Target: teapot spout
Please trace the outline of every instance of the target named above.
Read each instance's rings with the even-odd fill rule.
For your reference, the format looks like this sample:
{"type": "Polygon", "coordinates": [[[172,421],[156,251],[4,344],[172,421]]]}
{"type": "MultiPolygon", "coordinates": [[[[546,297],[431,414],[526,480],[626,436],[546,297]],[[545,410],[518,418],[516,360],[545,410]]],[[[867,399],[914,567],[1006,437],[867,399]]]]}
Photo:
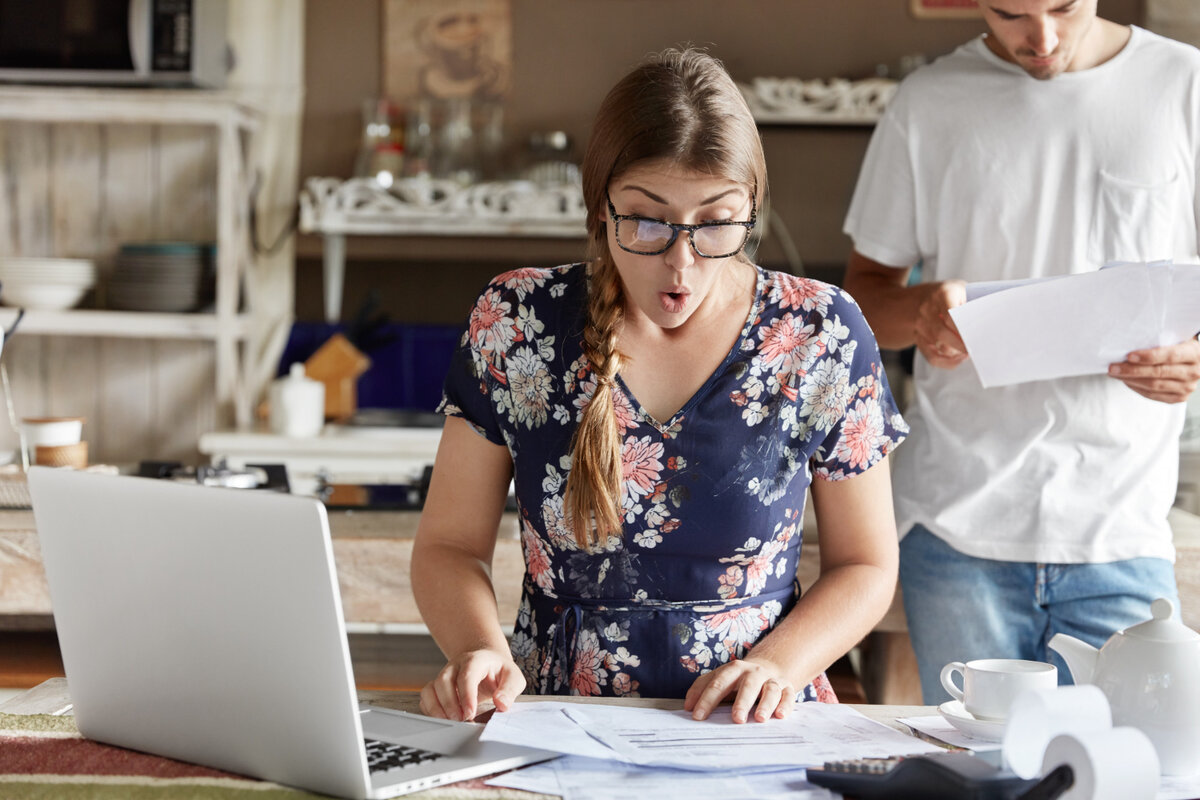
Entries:
{"type": "Polygon", "coordinates": [[[1087,643],[1075,637],[1061,633],[1056,633],[1050,640],[1047,645],[1049,649],[1055,651],[1064,659],[1075,683],[1081,684],[1093,683],[1095,667],[1099,650],[1087,643]]]}

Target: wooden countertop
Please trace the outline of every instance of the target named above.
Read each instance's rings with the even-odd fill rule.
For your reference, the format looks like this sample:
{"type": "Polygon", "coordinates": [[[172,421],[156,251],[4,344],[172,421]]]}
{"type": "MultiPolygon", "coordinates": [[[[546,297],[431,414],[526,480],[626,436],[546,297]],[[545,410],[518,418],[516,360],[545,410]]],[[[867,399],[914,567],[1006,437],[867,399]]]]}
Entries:
{"type": "MultiPolygon", "coordinates": [[[[332,511],[328,514],[346,618],[353,632],[424,632],[424,628],[412,597],[409,567],[419,511],[332,511]]],[[[52,627],[50,604],[32,512],[27,510],[0,510],[0,629],[48,629],[52,627]]],[[[1176,566],[1185,625],[1200,630],[1200,517],[1177,508],[1169,514],[1179,555],[1176,566]]],[[[517,514],[508,512],[502,517],[493,566],[500,618],[508,626],[515,619],[524,567],[517,514]]],[[[806,519],[804,545],[798,576],[802,586],[808,588],[819,573],[819,543],[812,518],[806,519]]],[[[898,599],[875,630],[896,632],[905,631],[902,607],[898,599]]]]}

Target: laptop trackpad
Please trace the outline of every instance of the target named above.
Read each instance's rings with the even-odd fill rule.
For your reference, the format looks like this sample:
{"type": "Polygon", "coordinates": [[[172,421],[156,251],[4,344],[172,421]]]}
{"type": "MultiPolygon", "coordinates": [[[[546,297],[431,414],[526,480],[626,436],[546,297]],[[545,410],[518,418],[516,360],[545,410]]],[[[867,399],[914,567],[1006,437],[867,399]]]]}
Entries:
{"type": "Polygon", "coordinates": [[[361,712],[364,737],[412,745],[442,753],[452,754],[468,742],[477,738],[483,727],[472,724],[442,720],[375,707],[368,707],[361,712]]]}

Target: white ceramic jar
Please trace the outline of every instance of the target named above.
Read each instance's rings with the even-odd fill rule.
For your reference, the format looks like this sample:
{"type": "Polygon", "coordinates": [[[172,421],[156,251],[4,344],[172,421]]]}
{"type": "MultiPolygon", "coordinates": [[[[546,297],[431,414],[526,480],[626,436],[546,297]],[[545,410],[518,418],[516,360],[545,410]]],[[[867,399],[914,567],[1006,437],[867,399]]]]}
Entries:
{"type": "Polygon", "coordinates": [[[308,437],[320,435],[324,424],[325,402],[325,385],[321,382],[306,377],[304,363],[292,363],[288,375],[273,381],[269,391],[270,427],[274,433],[291,437],[308,437]]]}

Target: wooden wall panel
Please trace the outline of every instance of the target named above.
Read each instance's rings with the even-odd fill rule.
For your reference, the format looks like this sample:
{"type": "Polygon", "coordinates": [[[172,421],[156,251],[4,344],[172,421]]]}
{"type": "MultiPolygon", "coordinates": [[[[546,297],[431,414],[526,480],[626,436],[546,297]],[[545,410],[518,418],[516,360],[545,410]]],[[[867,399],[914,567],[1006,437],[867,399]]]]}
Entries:
{"type": "Polygon", "coordinates": [[[11,126],[0,124],[0,254],[9,254],[17,252],[15,241],[15,215],[12,210],[13,206],[12,197],[15,191],[15,172],[10,151],[10,143],[12,139],[11,126]]]}
{"type": "Polygon", "coordinates": [[[195,463],[199,457],[197,445],[200,434],[219,428],[213,385],[215,369],[215,348],[208,342],[161,340],[153,344],[151,389],[154,399],[153,417],[148,427],[151,433],[147,450],[137,457],[163,460],[181,460],[195,463]]]}
{"type": "Polygon", "coordinates": [[[39,256],[52,256],[50,178],[51,170],[50,125],[25,123],[16,125],[9,143],[10,164],[21,171],[13,179],[16,202],[12,209],[16,225],[15,245],[20,255],[39,256]]]}
{"type": "Polygon", "coordinates": [[[179,241],[213,241],[216,233],[216,210],[215,187],[217,168],[217,132],[210,127],[171,126],[157,128],[157,185],[154,190],[159,202],[159,214],[155,234],[157,239],[179,241]]]}
{"type": "MultiPolygon", "coordinates": [[[[210,128],[183,126],[113,125],[57,125],[0,123],[0,254],[94,258],[107,278],[121,243],[158,240],[213,241],[216,233],[216,135],[210,128]]],[[[146,458],[198,460],[198,435],[218,426],[214,392],[215,352],[211,342],[21,335],[19,331],[3,351],[17,416],[84,416],[91,462],[127,464],[146,458]]],[[[0,408],[0,451],[16,450],[19,438],[0,408]]]]}
{"type": "Polygon", "coordinates": [[[50,128],[52,155],[49,198],[51,218],[52,255],[64,257],[97,258],[106,254],[101,234],[101,211],[103,204],[104,163],[98,155],[102,152],[103,132],[100,125],[55,125],[50,128]]]}

